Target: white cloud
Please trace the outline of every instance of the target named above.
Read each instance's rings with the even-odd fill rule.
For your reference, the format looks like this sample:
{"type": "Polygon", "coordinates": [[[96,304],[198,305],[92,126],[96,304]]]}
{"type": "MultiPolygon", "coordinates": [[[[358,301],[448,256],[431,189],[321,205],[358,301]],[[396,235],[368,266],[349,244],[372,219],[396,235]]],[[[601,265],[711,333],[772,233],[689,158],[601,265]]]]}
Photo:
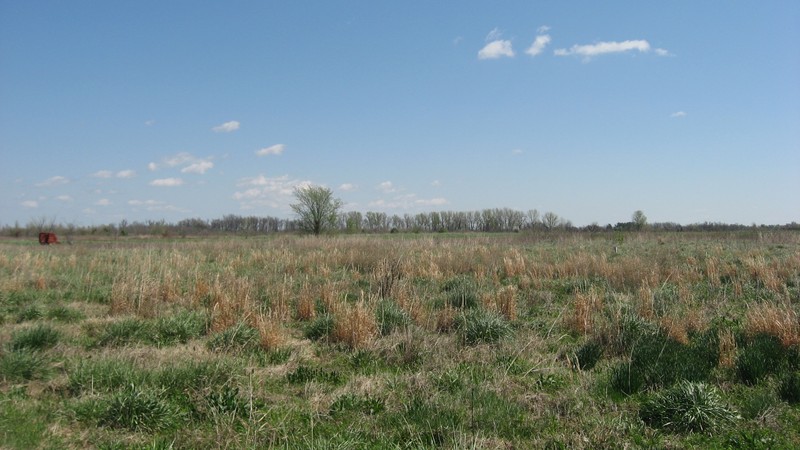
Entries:
{"type": "Polygon", "coordinates": [[[286,209],[294,199],[293,195],[295,188],[310,186],[312,182],[305,180],[290,179],[288,175],[271,178],[261,175],[250,178],[242,178],[236,186],[246,189],[234,192],[232,198],[240,202],[241,209],[251,209],[263,207],[286,209]]]}
{"type": "Polygon", "coordinates": [[[574,45],[569,49],[556,49],[554,54],[558,56],[569,56],[576,55],[588,58],[600,55],[614,53],[622,53],[632,51],[638,51],[644,53],[649,52],[651,49],[649,42],[645,40],[627,40],[620,42],[612,41],[586,45],[574,45]]]}
{"type": "Polygon", "coordinates": [[[157,121],[151,119],[146,121],[143,123],[147,126],[151,126],[155,124],[156,122],[157,121]]]}
{"type": "Polygon", "coordinates": [[[38,208],[39,205],[37,201],[33,200],[27,200],[22,202],[21,201],[21,206],[25,207],[26,208],[38,208]]]}
{"type": "Polygon", "coordinates": [[[686,112],[682,111],[678,111],[671,114],[670,117],[675,118],[681,118],[686,116],[687,114],[686,112]]]}
{"type": "Polygon", "coordinates": [[[230,121],[214,127],[211,129],[215,132],[222,132],[226,133],[235,131],[240,128],[240,122],[233,120],[235,121],[230,121]]]}
{"type": "Polygon", "coordinates": [[[395,209],[401,209],[405,210],[422,207],[440,206],[449,203],[446,199],[442,198],[420,199],[417,198],[416,194],[405,194],[401,195],[398,195],[388,200],[384,199],[380,199],[373,201],[368,204],[368,207],[390,210],[395,209]]]}
{"type": "Polygon", "coordinates": [[[353,191],[358,188],[357,187],[357,186],[351,183],[345,183],[340,185],[338,189],[346,192],[353,191]]]}
{"type": "Polygon", "coordinates": [[[671,56],[671,54],[668,50],[660,48],[657,48],[653,51],[659,56],[671,56]]]}
{"type": "Polygon", "coordinates": [[[154,162],[150,162],[147,167],[149,171],[154,171],[158,169],[158,165],[154,162]]]}
{"type": "Polygon", "coordinates": [[[73,198],[71,196],[67,195],[58,195],[60,196],[56,196],[55,199],[64,202],[72,202],[73,200],[73,198]]]}
{"type": "Polygon", "coordinates": [[[523,150],[518,148],[514,149],[510,152],[514,155],[519,155],[523,153],[523,150]]]}
{"type": "Polygon", "coordinates": [[[192,173],[205,174],[206,171],[214,167],[213,163],[209,161],[200,161],[191,164],[181,170],[181,173],[192,173]]]}
{"type": "Polygon", "coordinates": [[[544,34],[548,32],[548,31],[552,28],[546,25],[542,25],[537,29],[537,33],[542,34],[544,34]]]}
{"type": "Polygon", "coordinates": [[[96,172],[91,176],[98,178],[111,178],[113,175],[112,171],[106,170],[101,170],[96,172]]]}
{"type": "Polygon", "coordinates": [[[380,183],[377,188],[383,192],[386,193],[390,193],[395,192],[398,190],[392,185],[394,184],[390,181],[385,181],[381,183],[380,183]]]}
{"type": "Polygon", "coordinates": [[[67,178],[62,176],[54,176],[44,181],[35,185],[38,187],[50,187],[62,185],[69,183],[71,181],[67,178]]]}
{"type": "Polygon", "coordinates": [[[180,152],[174,156],[170,157],[164,159],[164,164],[170,167],[176,166],[195,161],[197,159],[187,152],[180,152]]]}
{"type": "Polygon", "coordinates": [[[256,151],[255,154],[259,156],[276,155],[281,155],[285,148],[285,144],[277,144],[269,147],[266,147],[256,151]]]}
{"type": "Polygon", "coordinates": [[[535,56],[540,54],[544,49],[551,41],[551,37],[545,34],[537,36],[532,44],[525,52],[527,54],[531,56],[535,56]]]}
{"type": "Polygon", "coordinates": [[[129,200],[128,203],[130,206],[137,207],[144,207],[145,210],[150,211],[164,211],[185,212],[189,211],[172,205],[170,205],[163,201],[154,200],[150,199],[151,200],[129,200]]]}
{"type": "Polygon", "coordinates": [[[507,40],[495,40],[485,45],[478,53],[478,58],[482,60],[485,59],[497,59],[503,57],[512,57],[515,55],[512,47],[511,41],[507,40]]]}
{"type": "Polygon", "coordinates": [[[99,206],[109,206],[112,204],[110,200],[106,198],[103,198],[94,203],[94,205],[99,206]]]}
{"type": "Polygon", "coordinates": [[[154,180],[149,183],[151,186],[164,187],[170,187],[179,186],[183,184],[183,180],[179,178],[166,178],[164,179],[158,179],[154,180]]]}
{"type": "Polygon", "coordinates": [[[442,184],[440,180],[434,180],[429,184],[434,187],[438,187],[442,184]]]}
{"type": "Polygon", "coordinates": [[[133,170],[128,169],[117,172],[116,177],[118,178],[122,178],[126,179],[135,177],[136,174],[134,170],[133,170]]]}

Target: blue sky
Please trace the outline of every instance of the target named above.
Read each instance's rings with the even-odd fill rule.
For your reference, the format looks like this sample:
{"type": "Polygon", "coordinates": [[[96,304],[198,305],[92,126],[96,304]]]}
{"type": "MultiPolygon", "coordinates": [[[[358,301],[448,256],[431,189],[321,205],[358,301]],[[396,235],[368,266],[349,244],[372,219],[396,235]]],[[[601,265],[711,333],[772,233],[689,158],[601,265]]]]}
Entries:
{"type": "Polygon", "coordinates": [[[329,186],[350,210],[405,214],[436,210],[464,211],[500,207],[554,212],[578,225],[624,222],[641,208],[651,221],[757,223],[786,223],[800,219],[800,1],[706,2],[373,1],[219,2],[183,1],[0,1],[0,224],[24,223],[43,217],[81,225],[193,217],[214,218],[227,214],[291,217],[292,188],[307,183],[329,186]]]}

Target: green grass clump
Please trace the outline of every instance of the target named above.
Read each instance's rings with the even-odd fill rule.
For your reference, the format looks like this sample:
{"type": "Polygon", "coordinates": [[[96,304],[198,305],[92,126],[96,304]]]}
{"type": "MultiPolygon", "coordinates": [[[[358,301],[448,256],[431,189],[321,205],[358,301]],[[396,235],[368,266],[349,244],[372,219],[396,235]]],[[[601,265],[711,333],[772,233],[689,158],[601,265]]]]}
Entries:
{"type": "Polygon", "coordinates": [[[258,330],[247,324],[241,322],[233,326],[212,336],[207,343],[207,347],[212,350],[221,351],[250,351],[258,349],[260,337],[258,330]]]}
{"type": "Polygon", "coordinates": [[[64,306],[56,306],[49,309],[45,314],[46,318],[56,321],[68,323],[73,323],[84,319],[85,315],[78,310],[64,306]]]}
{"type": "Polygon", "coordinates": [[[152,340],[153,332],[150,323],[136,318],[125,318],[123,319],[97,326],[88,327],[86,331],[89,340],[88,347],[113,347],[136,343],[148,342],[152,340]]]}
{"type": "Polygon", "coordinates": [[[650,426],[678,432],[703,432],[712,431],[722,427],[734,424],[739,418],[738,414],[725,403],[715,388],[704,383],[698,383],[683,381],[666,390],[650,395],[641,405],[639,413],[643,421],[650,426]]]}
{"type": "Polygon", "coordinates": [[[511,326],[505,318],[493,312],[480,309],[471,309],[457,316],[455,325],[464,343],[468,345],[474,345],[482,343],[495,343],[511,335],[513,330],[511,326]]]}
{"type": "Polygon", "coordinates": [[[0,355],[0,379],[7,381],[24,381],[43,378],[49,372],[48,361],[40,353],[24,349],[6,352],[0,355]]]}
{"type": "Polygon", "coordinates": [[[19,323],[36,320],[40,318],[44,315],[40,307],[35,304],[33,304],[26,307],[19,312],[16,317],[16,322],[19,323]]]}
{"type": "Polygon", "coordinates": [[[101,401],[93,412],[99,425],[117,428],[122,428],[134,431],[146,431],[151,432],[172,429],[179,425],[183,419],[181,412],[165,400],[161,392],[141,389],[132,384],[123,390],[116,393],[109,398],[101,401]]]}
{"type": "Polygon", "coordinates": [[[786,373],[781,377],[778,392],[781,399],[791,404],[795,404],[800,403],[800,371],[792,371],[787,373],[786,373]]]}
{"type": "Polygon", "coordinates": [[[460,275],[449,279],[443,283],[442,290],[445,294],[445,300],[450,306],[458,308],[473,308],[479,305],[479,301],[478,288],[474,278],[466,275],[460,275]]]}
{"type": "Polygon", "coordinates": [[[577,349],[574,355],[573,363],[576,369],[581,370],[591,370],[601,358],[604,350],[602,345],[595,340],[590,340],[577,349]]]}
{"type": "Polygon", "coordinates": [[[771,335],[765,334],[758,334],[752,338],[740,352],[736,361],[736,371],[738,376],[741,381],[747,384],[754,384],[765,377],[774,373],[778,373],[786,367],[788,352],[782,345],[779,339],[771,335]]]}
{"type": "Polygon", "coordinates": [[[393,301],[384,299],[379,302],[376,309],[376,320],[380,334],[384,336],[391,334],[395,329],[404,329],[410,325],[412,321],[408,313],[401,308],[393,301]]]}
{"type": "Polygon", "coordinates": [[[19,350],[43,350],[54,347],[58,342],[60,338],[60,333],[51,326],[47,324],[39,324],[13,333],[9,345],[10,349],[14,351],[19,350]]]}
{"type": "Polygon", "coordinates": [[[353,412],[365,415],[373,415],[381,413],[385,410],[385,402],[381,399],[368,396],[360,396],[352,394],[344,394],[336,399],[332,404],[329,411],[332,416],[340,415],[349,412],[353,412]]]}
{"type": "Polygon", "coordinates": [[[201,337],[206,333],[208,325],[208,319],[206,314],[200,311],[195,312],[187,311],[182,311],[174,315],[160,318],[155,324],[154,342],[160,346],[165,346],[177,343],[185,343],[192,339],[201,337]]]}
{"type": "Polygon", "coordinates": [[[307,338],[315,341],[328,338],[332,332],[335,326],[335,321],[334,316],[328,313],[324,313],[317,316],[306,328],[304,333],[307,338]]]}
{"type": "Polygon", "coordinates": [[[293,371],[286,375],[286,379],[289,383],[296,384],[303,384],[311,381],[322,382],[332,384],[338,384],[342,383],[343,379],[342,375],[337,371],[328,371],[311,367],[304,365],[300,365],[293,371]]]}

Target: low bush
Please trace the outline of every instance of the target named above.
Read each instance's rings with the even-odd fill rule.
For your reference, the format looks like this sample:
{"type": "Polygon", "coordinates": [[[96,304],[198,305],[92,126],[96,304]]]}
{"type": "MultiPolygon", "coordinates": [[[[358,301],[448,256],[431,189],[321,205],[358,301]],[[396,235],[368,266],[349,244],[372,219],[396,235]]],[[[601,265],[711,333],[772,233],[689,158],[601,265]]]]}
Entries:
{"type": "Polygon", "coordinates": [[[643,421],[650,426],[678,432],[708,432],[735,423],[739,417],[737,413],[726,404],[714,388],[706,384],[683,381],[661,392],[655,393],[645,399],[640,408],[639,414],[643,421]]]}

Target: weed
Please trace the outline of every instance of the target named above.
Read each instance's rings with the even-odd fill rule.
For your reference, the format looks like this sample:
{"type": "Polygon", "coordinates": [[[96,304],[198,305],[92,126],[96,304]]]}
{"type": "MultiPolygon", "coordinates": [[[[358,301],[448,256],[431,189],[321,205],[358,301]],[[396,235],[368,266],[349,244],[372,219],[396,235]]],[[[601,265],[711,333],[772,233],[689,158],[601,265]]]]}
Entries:
{"type": "Polygon", "coordinates": [[[315,340],[320,340],[324,338],[328,338],[331,334],[335,325],[335,321],[334,316],[328,313],[317,316],[306,328],[305,335],[308,339],[315,340]]]}
{"type": "Polygon", "coordinates": [[[591,370],[601,358],[604,350],[601,344],[595,340],[590,340],[577,349],[574,355],[574,367],[579,370],[591,370]]]}
{"type": "Polygon", "coordinates": [[[754,384],[768,375],[779,372],[785,367],[788,352],[782,345],[779,339],[773,335],[765,334],[758,334],[752,338],[746,346],[741,350],[736,362],[736,371],[739,378],[742,382],[749,384],[754,384]]]}
{"type": "Polygon", "coordinates": [[[735,423],[739,418],[738,414],[723,401],[717,390],[707,384],[684,381],[679,383],[672,387],[652,395],[645,399],[641,405],[639,413],[643,421],[651,426],[679,432],[709,432],[735,423]]]}
{"type": "Polygon", "coordinates": [[[349,412],[354,412],[366,415],[375,415],[385,410],[385,402],[381,399],[368,396],[359,396],[351,394],[344,394],[336,399],[332,404],[329,411],[332,416],[340,415],[349,412]]]}
{"type": "Polygon", "coordinates": [[[43,313],[38,305],[33,304],[28,306],[19,312],[16,318],[16,323],[21,323],[27,321],[32,321],[43,317],[43,313]]]}
{"type": "Polygon", "coordinates": [[[146,342],[152,339],[153,334],[150,323],[136,318],[125,318],[97,327],[87,327],[87,333],[90,339],[89,346],[94,347],[119,346],[139,342],[146,342]]]}
{"type": "Polygon", "coordinates": [[[304,365],[299,365],[294,371],[287,374],[286,377],[287,381],[293,384],[303,384],[312,381],[323,382],[331,384],[339,384],[344,380],[338,371],[328,371],[309,367],[304,365]]]}
{"type": "Polygon", "coordinates": [[[81,311],[64,306],[54,306],[46,312],[45,317],[52,320],[68,323],[74,323],[82,320],[86,317],[81,311]]]}
{"type": "Polygon", "coordinates": [[[197,338],[205,334],[208,328],[208,318],[206,314],[202,312],[182,311],[176,314],[158,319],[155,324],[154,337],[155,343],[160,346],[165,346],[177,343],[185,343],[192,339],[197,338]]]}

